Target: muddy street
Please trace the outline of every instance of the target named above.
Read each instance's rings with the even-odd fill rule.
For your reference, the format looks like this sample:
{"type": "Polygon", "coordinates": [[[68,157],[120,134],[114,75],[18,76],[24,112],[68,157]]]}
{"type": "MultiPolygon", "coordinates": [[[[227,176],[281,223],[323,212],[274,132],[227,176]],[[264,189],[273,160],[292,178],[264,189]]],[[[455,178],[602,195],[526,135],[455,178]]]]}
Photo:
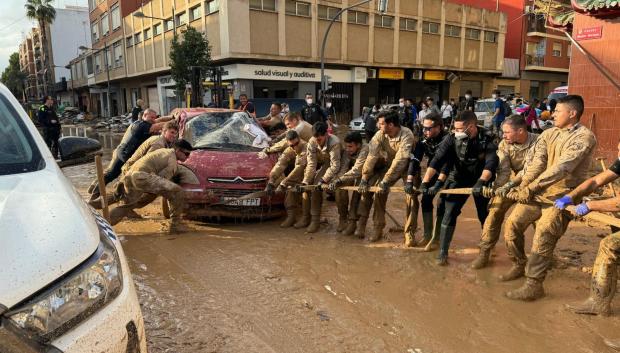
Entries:
{"type": "MultiPolygon", "coordinates": [[[[434,265],[435,253],[419,253],[401,247],[402,233],[390,232],[389,239],[370,245],[355,238],[337,235],[335,203],[327,202],[322,214],[328,223],[323,225],[320,232],[311,236],[295,229],[282,231],[277,220],[259,223],[191,224],[196,232],[174,235],[163,234],[158,231],[164,220],[157,203],[138,211],[144,219],[125,221],[115,227],[131,265],[146,323],[149,352],[457,352],[461,353],[494,352],[611,352],[603,343],[603,337],[620,337],[619,316],[605,317],[578,316],[567,311],[563,305],[586,299],[589,288],[588,269],[592,264],[600,237],[607,229],[573,223],[556,250],[556,264],[545,284],[547,296],[534,303],[513,302],[503,297],[503,293],[520,285],[521,281],[499,283],[496,276],[510,268],[502,239],[494,254],[491,267],[476,272],[467,267],[476,254],[480,229],[471,200],[460,217],[447,268],[434,265]]],[[[82,193],[95,173],[91,165],[65,168],[65,172],[82,193]]],[[[398,220],[404,220],[404,205],[401,195],[391,195],[387,207],[398,220]]],[[[616,299],[612,307],[617,310],[620,303],[616,299]]]]}

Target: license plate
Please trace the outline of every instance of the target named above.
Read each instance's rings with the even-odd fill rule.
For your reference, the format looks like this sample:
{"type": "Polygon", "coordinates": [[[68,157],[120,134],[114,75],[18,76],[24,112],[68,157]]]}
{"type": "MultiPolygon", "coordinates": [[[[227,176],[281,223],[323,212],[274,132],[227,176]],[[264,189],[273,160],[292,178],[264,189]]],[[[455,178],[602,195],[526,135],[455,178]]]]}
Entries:
{"type": "Polygon", "coordinates": [[[256,198],[241,200],[235,199],[237,198],[228,197],[224,197],[223,196],[222,201],[226,202],[226,205],[233,206],[260,206],[260,202],[261,200],[260,198],[256,198]]]}

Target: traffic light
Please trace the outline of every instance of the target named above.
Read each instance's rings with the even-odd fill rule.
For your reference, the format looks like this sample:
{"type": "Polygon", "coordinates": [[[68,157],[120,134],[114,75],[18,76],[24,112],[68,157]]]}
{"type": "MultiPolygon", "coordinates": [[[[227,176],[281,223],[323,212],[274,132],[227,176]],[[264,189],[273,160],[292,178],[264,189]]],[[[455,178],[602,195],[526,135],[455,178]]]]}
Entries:
{"type": "Polygon", "coordinates": [[[378,3],[378,11],[381,13],[386,13],[387,11],[388,4],[388,0],[379,0],[378,3]]]}
{"type": "Polygon", "coordinates": [[[322,89],[324,91],[328,91],[332,89],[332,80],[331,76],[327,75],[324,75],[323,83],[322,86],[323,86],[322,89]]]}

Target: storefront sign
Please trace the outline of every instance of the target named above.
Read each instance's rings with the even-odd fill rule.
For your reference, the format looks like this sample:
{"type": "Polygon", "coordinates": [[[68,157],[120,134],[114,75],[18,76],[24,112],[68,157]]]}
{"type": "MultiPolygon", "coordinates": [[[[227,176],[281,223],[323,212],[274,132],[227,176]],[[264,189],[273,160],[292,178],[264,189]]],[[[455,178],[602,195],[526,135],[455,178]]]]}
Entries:
{"type": "Polygon", "coordinates": [[[574,39],[577,40],[583,40],[598,39],[602,38],[602,26],[597,27],[583,28],[582,28],[577,31],[578,32],[574,34],[574,39]]]}
{"type": "MultiPolygon", "coordinates": [[[[296,82],[302,81],[311,82],[320,82],[320,69],[310,68],[261,65],[234,64],[225,66],[222,78],[224,80],[244,79],[261,80],[289,81],[296,82]]],[[[364,79],[356,77],[356,70],[339,70],[325,69],[325,75],[331,76],[332,82],[348,83],[355,82],[366,82],[365,77],[364,79]]]]}
{"type": "Polygon", "coordinates": [[[400,69],[392,69],[380,68],[379,71],[379,79],[380,79],[400,80],[404,79],[404,70],[400,69]]]}
{"type": "Polygon", "coordinates": [[[446,79],[446,73],[442,71],[425,71],[424,74],[424,80],[433,81],[442,81],[446,79]]]}

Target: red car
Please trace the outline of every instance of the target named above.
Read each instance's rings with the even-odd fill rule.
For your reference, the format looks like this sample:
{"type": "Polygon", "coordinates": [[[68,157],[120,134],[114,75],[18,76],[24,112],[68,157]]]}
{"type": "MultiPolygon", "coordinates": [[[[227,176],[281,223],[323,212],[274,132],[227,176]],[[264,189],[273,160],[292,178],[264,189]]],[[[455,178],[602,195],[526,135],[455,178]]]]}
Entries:
{"type": "Polygon", "coordinates": [[[189,218],[220,217],[224,218],[261,219],[283,215],[283,194],[270,197],[263,195],[238,201],[239,197],[264,190],[271,170],[277,160],[277,156],[273,155],[266,159],[260,160],[257,154],[266,144],[267,135],[254,118],[241,111],[226,109],[198,108],[190,109],[178,109],[172,113],[179,116],[180,136],[190,142],[196,149],[184,163],[189,168],[195,173],[199,181],[199,185],[183,185],[186,193],[188,208],[186,214],[189,218]]]}

